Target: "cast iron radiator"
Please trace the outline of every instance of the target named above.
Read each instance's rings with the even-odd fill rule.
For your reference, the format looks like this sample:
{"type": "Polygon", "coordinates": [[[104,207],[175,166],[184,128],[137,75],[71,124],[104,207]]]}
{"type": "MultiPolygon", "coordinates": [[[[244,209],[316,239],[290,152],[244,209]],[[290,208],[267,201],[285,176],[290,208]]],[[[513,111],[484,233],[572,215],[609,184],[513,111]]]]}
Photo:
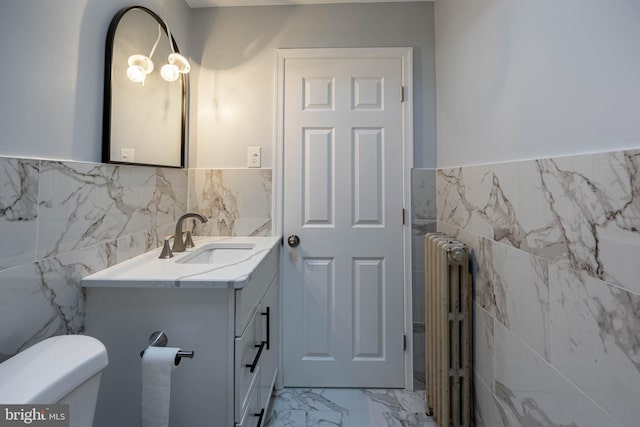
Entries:
{"type": "Polygon", "coordinates": [[[460,242],[442,233],[426,233],[425,240],[425,315],[426,332],[425,336],[426,382],[426,409],[428,414],[433,416],[439,427],[471,427],[473,423],[471,345],[472,345],[471,282],[467,247],[460,242]]]}

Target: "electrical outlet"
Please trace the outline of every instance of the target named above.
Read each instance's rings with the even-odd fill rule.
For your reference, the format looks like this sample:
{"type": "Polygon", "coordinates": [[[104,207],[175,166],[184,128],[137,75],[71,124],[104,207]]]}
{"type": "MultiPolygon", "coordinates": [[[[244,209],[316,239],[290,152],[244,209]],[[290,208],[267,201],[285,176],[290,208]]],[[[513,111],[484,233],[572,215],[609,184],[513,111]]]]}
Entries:
{"type": "Polygon", "coordinates": [[[120,153],[120,160],[130,162],[134,161],[134,148],[121,148],[120,153]]]}
{"type": "Polygon", "coordinates": [[[252,168],[261,168],[261,146],[253,146],[248,148],[247,153],[247,167],[252,168]]]}

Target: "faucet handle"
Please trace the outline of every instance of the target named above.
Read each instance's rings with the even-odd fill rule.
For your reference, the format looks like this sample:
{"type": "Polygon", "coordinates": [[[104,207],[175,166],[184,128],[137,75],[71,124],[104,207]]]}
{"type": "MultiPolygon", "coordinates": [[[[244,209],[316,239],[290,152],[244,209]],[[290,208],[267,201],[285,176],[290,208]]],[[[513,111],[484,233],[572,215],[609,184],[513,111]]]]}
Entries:
{"type": "Polygon", "coordinates": [[[163,248],[159,257],[161,259],[168,259],[173,257],[173,254],[169,242],[171,238],[176,238],[174,237],[176,236],[172,235],[170,236],[166,236],[164,239],[163,248]]]}
{"type": "Polygon", "coordinates": [[[184,247],[187,248],[191,248],[195,247],[195,245],[192,238],[192,234],[191,231],[188,230],[184,233],[186,234],[184,240],[184,247]]]}

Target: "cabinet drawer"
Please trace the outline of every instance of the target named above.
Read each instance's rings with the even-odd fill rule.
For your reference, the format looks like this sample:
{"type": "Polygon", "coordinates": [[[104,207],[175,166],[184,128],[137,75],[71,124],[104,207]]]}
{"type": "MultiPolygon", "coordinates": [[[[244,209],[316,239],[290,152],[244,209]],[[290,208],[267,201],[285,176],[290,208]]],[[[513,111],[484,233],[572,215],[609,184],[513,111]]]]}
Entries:
{"type": "Polygon", "coordinates": [[[255,372],[257,374],[251,384],[247,394],[247,404],[245,407],[241,417],[236,419],[235,427],[248,427],[261,426],[264,421],[265,414],[260,402],[260,368],[258,367],[255,372]]]}
{"type": "Polygon", "coordinates": [[[261,406],[267,408],[271,396],[272,388],[274,385],[278,365],[279,341],[279,275],[276,275],[262,301],[257,314],[262,317],[262,334],[264,340],[268,343],[261,358],[261,406]]]}
{"type": "MultiPolygon", "coordinates": [[[[241,337],[235,338],[235,382],[234,417],[237,423],[241,419],[250,401],[249,391],[253,384],[258,381],[260,361],[264,356],[266,348],[266,344],[262,342],[262,338],[261,330],[262,324],[260,315],[255,313],[251,319],[248,326],[241,337]]],[[[258,395],[261,395],[258,389],[258,395]]]]}
{"type": "Polygon", "coordinates": [[[277,274],[279,266],[279,258],[280,246],[276,245],[271,249],[269,254],[264,259],[253,275],[249,279],[243,288],[235,291],[235,336],[238,337],[242,335],[256,309],[266,292],[275,275],[277,274]]]}

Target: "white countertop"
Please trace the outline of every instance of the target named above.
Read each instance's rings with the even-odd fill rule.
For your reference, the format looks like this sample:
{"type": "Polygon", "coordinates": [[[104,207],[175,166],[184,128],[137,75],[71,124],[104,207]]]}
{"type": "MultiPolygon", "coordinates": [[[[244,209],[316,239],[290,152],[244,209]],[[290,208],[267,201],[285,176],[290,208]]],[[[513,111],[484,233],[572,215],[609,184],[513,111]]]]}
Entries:
{"type": "Polygon", "coordinates": [[[137,288],[144,287],[167,288],[231,288],[240,289],[246,284],[250,276],[267,256],[281,241],[281,237],[233,237],[213,236],[211,237],[194,237],[195,247],[181,253],[174,254],[174,258],[166,259],[159,259],[161,248],[143,254],[83,278],[82,287],[118,287],[137,288]],[[228,264],[198,264],[180,263],[179,261],[205,246],[214,243],[247,244],[255,244],[254,248],[247,253],[246,257],[228,264]]]}

